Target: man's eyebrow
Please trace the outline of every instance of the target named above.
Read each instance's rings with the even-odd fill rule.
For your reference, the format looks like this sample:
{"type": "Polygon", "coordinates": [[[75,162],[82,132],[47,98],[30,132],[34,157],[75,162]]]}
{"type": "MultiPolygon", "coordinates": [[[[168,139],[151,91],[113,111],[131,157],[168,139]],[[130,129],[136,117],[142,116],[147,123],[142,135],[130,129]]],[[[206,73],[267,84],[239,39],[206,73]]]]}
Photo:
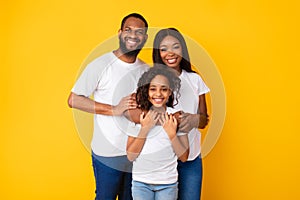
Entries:
{"type": "Polygon", "coordinates": [[[130,26],[124,26],[124,30],[126,28],[137,30],[145,30],[145,27],[141,28],[137,28],[130,26]]]}

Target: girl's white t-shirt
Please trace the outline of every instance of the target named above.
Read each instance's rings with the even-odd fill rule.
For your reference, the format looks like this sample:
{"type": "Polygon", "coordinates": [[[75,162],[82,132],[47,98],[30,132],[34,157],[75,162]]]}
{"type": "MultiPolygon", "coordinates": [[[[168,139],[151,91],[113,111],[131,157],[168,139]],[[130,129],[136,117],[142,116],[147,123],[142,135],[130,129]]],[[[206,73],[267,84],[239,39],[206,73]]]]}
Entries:
{"type": "MultiPolygon", "coordinates": [[[[132,174],[133,180],[142,182],[150,184],[169,184],[174,183],[178,180],[177,165],[177,157],[172,147],[171,142],[167,134],[164,130],[162,126],[154,126],[149,132],[146,140],[142,150],[140,154],[133,163],[133,167],[132,174]]],[[[170,114],[177,112],[178,110],[167,107],[167,112],[170,114]]],[[[130,132],[132,137],[137,137],[138,131],[134,132],[130,132]]],[[[140,128],[140,124],[136,124],[135,126],[140,128]]],[[[182,135],[186,133],[177,133],[177,135],[182,135]]]]}

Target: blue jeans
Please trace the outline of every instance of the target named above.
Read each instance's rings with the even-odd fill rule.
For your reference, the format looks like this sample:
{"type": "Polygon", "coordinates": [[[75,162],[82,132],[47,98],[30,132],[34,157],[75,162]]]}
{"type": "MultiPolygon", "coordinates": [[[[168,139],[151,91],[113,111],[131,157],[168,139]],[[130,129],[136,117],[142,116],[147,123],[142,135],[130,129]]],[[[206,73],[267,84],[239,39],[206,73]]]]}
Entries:
{"type": "Polygon", "coordinates": [[[202,160],[200,156],[198,157],[192,161],[188,161],[184,162],[178,161],[178,168],[177,166],[178,174],[178,186],[179,190],[178,195],[178,200],[200,200],[201,196],[202,178],[202,160]]]}
{"type": "Polygon", "coordinates": [[[92,159],[94,171],[95,180],[96,184],[96,196],[95,200],[116,200],[118,195],[118,200],[132,200],[131,191],[132,174],[131,171],[132,167],[132,163],[128,161],[127,156],[109,157],[103,157],[93,154],[92,155],[92,159]]]}
{"type": "Polygon", "coordinates": [[[132,195],[134,200],[176,200],[177,198],[178,188],[178,184],[177,182],[172,184],[149,184],[141,182],[135,181],[133,179],[132,184],[132,195]]]}

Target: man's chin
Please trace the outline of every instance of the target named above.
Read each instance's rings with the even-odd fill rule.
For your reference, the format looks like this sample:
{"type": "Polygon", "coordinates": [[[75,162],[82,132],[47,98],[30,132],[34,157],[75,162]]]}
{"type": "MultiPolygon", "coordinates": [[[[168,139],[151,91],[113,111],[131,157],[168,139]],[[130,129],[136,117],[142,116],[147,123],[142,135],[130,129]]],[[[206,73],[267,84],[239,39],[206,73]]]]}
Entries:
{"type": "Polygon", "coordinates": [[[137,56],[139,53],[141,49],[136,49],[131,51],[129,50],[128,50],[123,54],[130,57],[135,56],[137,56]]]}

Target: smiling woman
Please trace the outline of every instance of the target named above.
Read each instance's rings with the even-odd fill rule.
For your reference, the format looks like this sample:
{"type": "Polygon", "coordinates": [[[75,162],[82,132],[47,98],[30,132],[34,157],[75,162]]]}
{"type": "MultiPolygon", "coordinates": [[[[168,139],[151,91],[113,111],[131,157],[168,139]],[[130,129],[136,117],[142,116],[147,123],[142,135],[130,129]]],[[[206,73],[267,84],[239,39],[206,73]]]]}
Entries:
{"type": "Polygon", "coordinates": [[[161,42],[159,46],[161,58],[164,63],[168,65],[167,66],[171,67],[178,71],[180,71],[180,67],[179,66],[182,59],[182,48],[181,44],[178,39],[172,36],[166,36],[161,42]]]}

